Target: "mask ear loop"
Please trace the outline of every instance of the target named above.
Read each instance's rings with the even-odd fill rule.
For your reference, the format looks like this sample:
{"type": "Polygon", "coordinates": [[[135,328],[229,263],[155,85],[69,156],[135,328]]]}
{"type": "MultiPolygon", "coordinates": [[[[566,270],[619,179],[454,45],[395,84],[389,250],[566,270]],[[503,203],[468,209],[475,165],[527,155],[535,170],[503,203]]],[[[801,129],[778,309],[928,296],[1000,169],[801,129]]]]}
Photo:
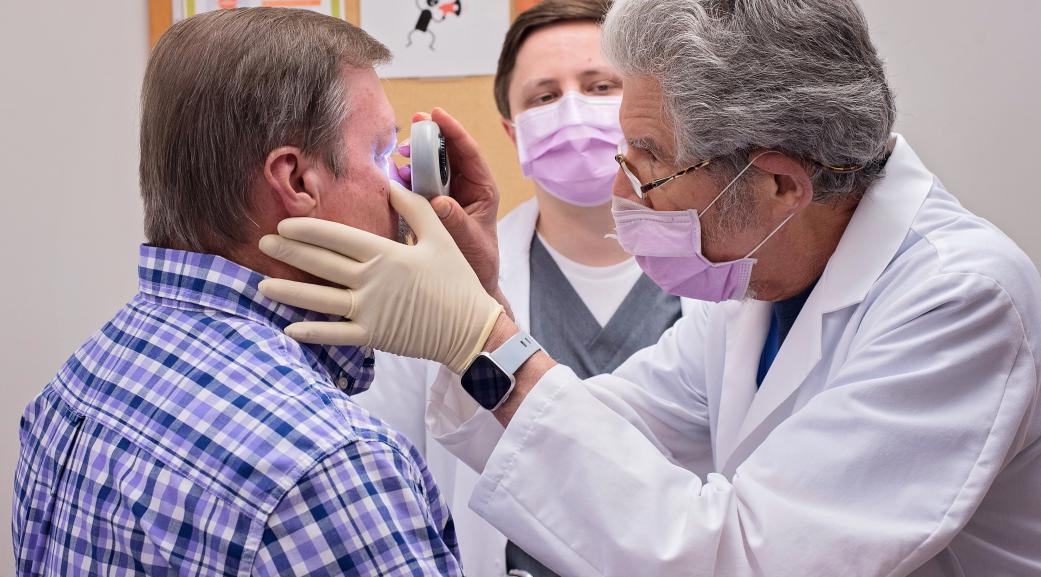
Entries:
{"type": "Polygon", "coordinates": [[[795,216],[794,212],[787,217],[760,243],[754,248],[746,255],[745,259],[749,258],[761,248],[789,221],[795,216]]]}
{"type": "Polygon", "coordinates": [[[729,183],[709,204],[708,206],[699,213],[699,217],[704,215],[707,211],[713,207],[716,203],[754,164],[758,159],[768,154],[775,152],[776,151],[764,151],[752,159],[729,183]]]}
{"type": "MultiPolygon", "coordinates": [[[[761,248],[795,216],[794,212],[787,216],[784,220],[767,235],[766,238],[753,248],[744,258],[748,259],[761,248]]],[[[757,160],[763,156],[775,151],[766,151],[756,156],[749,165],[749,167],[757,160]]],[[[743,174],[744,170],[738,175],[738,179],[743,174]]]]}
{"type": "MultiPolygon", "coordinates": [[[[758,159],[776,151],[764,151],[753,158],[723,190],[709,204],[699,215],[699,218],[705,214],[709,209],[713,207],[716,203],[754,164],[758,159]]],[[[761,248],[786,224],[796,215],[793,212],[768,234],[766,238],[750,251],[744,258],[749,258],[761,248]]]]}

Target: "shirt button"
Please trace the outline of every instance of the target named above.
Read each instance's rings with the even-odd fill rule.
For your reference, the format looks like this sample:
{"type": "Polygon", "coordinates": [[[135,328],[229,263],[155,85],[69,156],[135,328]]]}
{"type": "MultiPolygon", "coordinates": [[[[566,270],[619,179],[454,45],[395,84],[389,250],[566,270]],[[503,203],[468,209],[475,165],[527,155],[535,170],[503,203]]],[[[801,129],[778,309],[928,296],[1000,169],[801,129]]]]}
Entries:
{"type": "Polygon", "coordinates": [[[337,385],[339,389],[346,392],[349,387],[349,381],[345,376],[341,376],[337,381],[337,385]]]}

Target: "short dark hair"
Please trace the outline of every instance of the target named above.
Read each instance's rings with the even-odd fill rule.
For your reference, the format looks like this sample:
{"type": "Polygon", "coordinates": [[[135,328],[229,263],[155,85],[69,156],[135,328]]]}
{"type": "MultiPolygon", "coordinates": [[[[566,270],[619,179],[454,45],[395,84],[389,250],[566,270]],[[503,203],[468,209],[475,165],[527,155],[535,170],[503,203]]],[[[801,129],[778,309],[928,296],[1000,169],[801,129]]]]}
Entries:
{"type": "Polygon", "coordinates": [[[340,128],[349,113],[348,92],[341,75],[344,66],[367,68],[391,59],[386,47],[347,21],[309,11],[280,8],[245,8],[204,13],[177,23],[161,37],[151,56],[143,83],[141,134],[140,183],[144,206],[145,236],[151,244],[168,248],[221,254],[223,248],[246,241],[246,226],[252,206],[251,185],[260,174],[267,154],[278,146],[297,146],[307,155],[323,161],[336,174],[343,172],[337,161],[342,145],[340,128]]]}
{"type": "Polygon", "coordinates": [[[501,50],[494,82],[494,93],[498,110],[504,118],[511,118],[511,113],[508,98],[508,91],[518,52],[529,35],[536,30],[547,26],[574,21],[590,21],[598,23],[604,19],[611,6],[612,0],[544,0],[518,15],[508,30],[501,50]]]}

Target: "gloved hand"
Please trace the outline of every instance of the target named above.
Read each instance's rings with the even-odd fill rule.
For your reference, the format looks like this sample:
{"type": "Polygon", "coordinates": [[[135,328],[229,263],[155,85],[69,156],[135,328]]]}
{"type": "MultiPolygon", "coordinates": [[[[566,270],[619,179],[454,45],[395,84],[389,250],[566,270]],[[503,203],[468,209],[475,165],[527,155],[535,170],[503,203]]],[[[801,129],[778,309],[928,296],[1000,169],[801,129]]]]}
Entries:
{"type": "Polygon", "coordinates": [[[416,233],[416,245],[410,246],[341,224],[312,218],[290,218],[279,223],[279,234],[262,237],[259,247],[266,255],[347,288],[338,288],[278,279],[264,279],[259,288],[266,297],[291,305],[345,317],[343,322],[298,322],[287,327],[285,333],[296,340],[309,343],[366,346],[396,354],[433,360],[460,374],[480,351],[503,308],[487,292],[426,199],[391,182],[390,203],[416,233]]]}

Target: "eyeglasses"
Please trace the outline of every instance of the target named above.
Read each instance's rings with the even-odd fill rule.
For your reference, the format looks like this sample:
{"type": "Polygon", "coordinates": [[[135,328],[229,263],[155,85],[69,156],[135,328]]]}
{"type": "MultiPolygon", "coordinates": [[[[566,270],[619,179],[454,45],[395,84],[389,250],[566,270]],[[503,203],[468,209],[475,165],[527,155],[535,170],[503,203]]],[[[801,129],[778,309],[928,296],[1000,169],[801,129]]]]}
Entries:
{"type": "Polygon", "coordinates": [[[632,171],[624,154],[624,143],[620,143],[618,147],[618,152],[615,157],[616,162],[618,162],[622,170],[632,185],[636,194],[639,198],[643,199],[647,193],[656,188],[658,188],[679,177],[696,171],[709,165],[713,159],[704,160],[697,163],[666,177],[655,179],[646,183],[641,183],[632,171]]]}
{"type": "MultiPolygon", "coordinates": [[[[652,180],[642,184],[632,171],[624,154],[625,148],[625,142],[619,144],[615,159],[619,164],[623,172],[632,185],[637,197],[643,199],[647,193],[666,184],[679,177],[696,171],[707,166],[712,163],[713,159],[704,160],[692,165],[669,176],[652,180]]],[[[829,165],[814,161],[809,161],[821,169],[838,174],[850,174],[863,170],[866,165],[829,165]]]]}

